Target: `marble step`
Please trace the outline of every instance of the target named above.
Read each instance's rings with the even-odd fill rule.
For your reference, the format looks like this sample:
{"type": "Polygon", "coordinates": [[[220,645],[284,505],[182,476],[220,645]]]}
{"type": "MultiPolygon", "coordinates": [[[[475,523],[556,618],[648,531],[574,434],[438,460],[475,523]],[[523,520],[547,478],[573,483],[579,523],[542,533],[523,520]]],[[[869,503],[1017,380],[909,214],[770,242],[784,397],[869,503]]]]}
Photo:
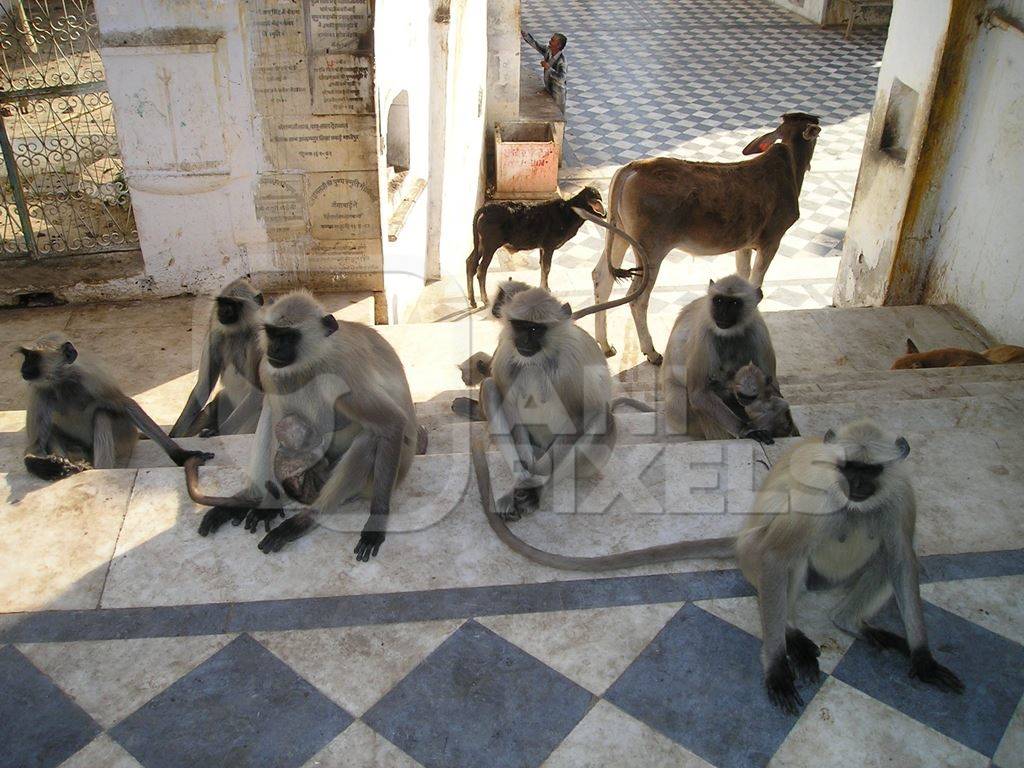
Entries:
{"type": "MultiPolygon", "coordinates": [[[[256,548],[259,537],[232,525],[204,539],[196,531],[203,510],[187,500],[181,470],[165,468],[92,471],[50,485],[21,473],[0,474],[0,509],[7,534],[0,543],[0,612],[69,608],[162,606],[534,583],[588,578],[594,574],[550,570],[522,559],[498,541],[484,520],[468,457],[419,456],[395,496],[388,538],[378,557],[368,564],[355,563],[352,551],[368,510],[363,500],[321,517],[321,527],[271,557],[256,548]]],[[[541,511],[513,525],[517,533],[532,545],[563,554],[595,555],[686,539],[728,535],[740,529],[768,463],[785,449],[784,441],[765,448],[747,440],[660,445],[619,446],[601,476],[552,495],[541,511]]],[[[1024,546],[1024,525],[1017,500],[1024,494],[1024,438],[1020,430],[965,429],[927,434],[907,433],[913,449],[906,463],[912,472],[919,505],[917,546],[921,555],[1002,550],[1024,546]]],[[[240,487],[241,469],[213,466],[202,469],[203,488],[212,494],[226,494],[240,487]]],[[[635,574],[730,568],[729,561],[688,561],[628,571],[635,574]]],[[[495,490],[498,495],[510,488],[511,476],[496,453],[490,455],[495,490]]]]}
{"type": "MultiPolygon", "coordinates": [[[[778,377],[781,388],[791,403],[805,401],[816,402],[824,398],[851,396],[855,398],[861,397],[863,392],[879,391],[907,394],[902,399],[975,395],[994,393],[1013,394],[1018,392],[1024,395],[1024,364],[965,367],[961,368],[832,372],[787,374],[782,372],[778,377]]],[[[616,386],[625,394],[641,397],[657,391],[658,369],[653,366],[643,365],[615,377],[616,386]]]]}
{"type": "MultiPolygon", "coordinates": [[[[589,574],[559,572],[538,566],[511,552],[495,537],[484,518],[469,457],[418,456],[393,497],[388,537],[380,555],[369,564],[357,564],[351,551],[368,514],[368,503],[361,499],[322,516],[320,528],[275,556],[263,555],[256,546],[261,537],[229,525],[207,539],[198,536],[197,527],[204,510],[188,500],[181,471],[175,467],[85,472],[50,485],[22,473],[0,474],[0,497],[8,536],[0,544],[5,566],[0,573],[0,612],[78,607],[82,608],[182,604],[533,583],[583,578],[589,574]],[[60,535],[31,535],[39,530],[58,531],[60,535]],[[60,568],[39,568],[41,562],[62,564],[60,568]]],[[[517,525],[521,536],[547,549],[572,554],[598,554],[687,538],[728,535],[739,527],[768,464],[762,447],[750,440],[724,443],[618,446],[601,477],[568,485],[548,498],[540,511],[517,525]]],[[[212,466],[201,469],[201,484],[207,493],[227,495],[241,487],[243,472],[237,467],[212,466]]],[[[496,495],[511,488],[511,474],[497,453],[489,455],[496,495]]],[[[713,562],[693,561],[634,570],[629,573],[660,573],[721,567],[713,562]]]]}

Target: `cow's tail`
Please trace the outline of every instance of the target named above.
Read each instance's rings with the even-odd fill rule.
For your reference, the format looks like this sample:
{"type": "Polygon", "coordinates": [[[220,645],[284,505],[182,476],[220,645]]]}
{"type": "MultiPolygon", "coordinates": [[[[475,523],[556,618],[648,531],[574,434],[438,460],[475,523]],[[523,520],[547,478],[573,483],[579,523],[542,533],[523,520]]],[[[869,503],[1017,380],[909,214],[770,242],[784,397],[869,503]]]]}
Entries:
{"type": "MultiPolygon", "coordinates": [[[[622,184],[627,176],[633,175],[629,164],[618,169],[613,176],[609,185],[608,212],[607,222],[615,228],[621,228],[621,219],[618,208],[622,192],[622,184]]],[[[620,268],[613,265],[611,260],[616,238],[622,237],[615,229],[608,228],[603,257],[610,272],[615,280],[622,280],[636,276],[635,271],[620,268]]]]}

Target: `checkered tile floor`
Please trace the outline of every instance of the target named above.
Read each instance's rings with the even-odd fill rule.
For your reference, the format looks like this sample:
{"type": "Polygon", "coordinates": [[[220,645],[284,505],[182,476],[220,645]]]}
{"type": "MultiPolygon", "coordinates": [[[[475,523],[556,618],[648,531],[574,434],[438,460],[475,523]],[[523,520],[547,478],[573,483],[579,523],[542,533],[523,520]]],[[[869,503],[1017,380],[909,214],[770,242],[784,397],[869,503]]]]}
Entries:
{"type": "MultiPolygon", "coordinates": [[[[862,28],[846,41],[839,29],[821,29],[763,0],[522,0],[522,27],[540,40],[559,30],[568,36],[569,87],[562,190],[566,193],[587,182],[606,192],[608,178],[622,164],[642,157],[668,155],[694,160],[731,162],[743,159],[741,149],[754,138],[775,127],[782,113],[802,110],[820,116],[823,128],[801,194],[801,218],[787,233],[768,275],[766,295],[772,299],[773,284],[788,259],[799,272],[801,259],[831,258],[831,277],[787,283],[780,309],[828,306],[845,235],[885,38],[884,29],[862,28]]],[[[603,237],[594,224],[586,224],[578,236],[555,254],[555,268],[567,271],[551,288],[562,295],[589,292],[590,273],[603,248],[603,237]]],[[[675,250],[662,269],[650,311],[676,311],[692,258],[675,250]]],[[[454,274],[452,290],[427,296],[437,306],[421,310],[415,320],[439,320],[465,308],[463,276],[454,274]]],[[[508,270],[512,261],[538,269],[534,252],[506,257],[491,270],[508,270]]],[[[537,52],[523,44],[522,63],[540,77],[537,52]]]]}
{"type": "MultiPolygon", "coordinates": [[[[965,557],[946,570],[957,579],[925,584],[926,618],[937,656],[959,672],[968,686],[962,696],[946,695],[908,678],[905,658],[852,642],[817,616],[804,626],[822,646],[822,679],[801,683],[805,707],[798,717],[773,710],[761,689],[756,598],[724,595],[691,602],[634,603],[636,594],[624,604],[594,609],[489,614],[487,591],[476,597],[481,616],[376,625],[186,636],[152,637],[139,625],[130,639],[20,643],[0,648],[0,740],[3,766],[157,768],[177,766],[440,766],[662,766],[863,765],[865,747],[892,765],[1020,766],[1024,756],[1024,628],[1019,607],[1024,551],[965,557]]],[[[581,582],[572,589],[609,596],[607,583],[581,582]]],[[[899,627],[891,608],[882,623],[899,627]]],[[[315,607],[298,621],[316,623],[315,607]]]]}

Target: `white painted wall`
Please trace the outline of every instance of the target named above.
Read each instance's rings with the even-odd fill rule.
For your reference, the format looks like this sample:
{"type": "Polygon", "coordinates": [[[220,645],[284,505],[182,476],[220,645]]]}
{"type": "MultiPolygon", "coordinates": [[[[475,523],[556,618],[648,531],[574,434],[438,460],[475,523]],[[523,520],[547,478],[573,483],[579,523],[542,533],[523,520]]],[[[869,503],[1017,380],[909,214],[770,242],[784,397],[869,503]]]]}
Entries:
{"type": "Polygon", "coordinates": [[[775,4],[793,12],[813,22],[820,24],[824,21],[829,4],[829,0],[770,0],[775,4]]]}
{"type": "MultiPolygon", "coordinates": [[[[1001,342],[1024,344],[1024,217],[1021,210],[1024,199],[1024,35],[1018,32],[983,26],[968,72],[967,87],[957,132],[958,138],[941,185],[942,191],[931,234],[931,262],[926,282],[926,300],[930,303],[954,303],[963,308],[1001,342]]],[[[1003,1],[989,6],[1000,7],[1019,20],[1024,18],[1024,0],[1003,1]]]]}
{"type": "Polygon", "coordinates": [[[230,276],[250,271],[251,265],[235,229],[250,234],[255,227],[251,179],[255,164],[255,147],[250,120],[251,107],[237,8],[231,1],[171,4],[132,0],[96,0],[97,18],[106,44],[102,51],[127,178],[138,227],[148,287],[158,295],[216,289],[230,276]],[[171,39],[182,41],[176,45],[139,45],[151,38],[155,44],[171,39]]]}
{"type": "Polygon", "coordinates": [[[465,259],[470,249],[472,216],[483,198],[485,183],[483,161],[485,124],[484,116],[487,73],[487,3],[483,0],[436,0],[432,3],[409,4],[408,0],[378,0],[376,8],[375,47],[378,63],[377,86],[381,96],[381,120],[387,115],[386,106],[401,89],[409,89],[412,167],[411,173],[427,181],[427,187],[416,203],[395,243],[384,241],[384,278],[390,322],[404,322],[412,311],[426,280],[440,278],[446,273],[463,274],[465,259]]]}
{"type": "Polygon", "coordinates": [[[481,0],[452,0],[448,45],[449,55],[447,123],[449,127],[445,158],[441,240],[439,244],[440,266],[442,272],[454,276],[460,285],[465,281],[465,261],[472,248],[472,217],[483,200],[485,188],[484,140],[487,76],[487,4],[481,0]]]}
{"type": "Polygon", "coordinates": [[[899,0],[894,7],[887,41],[879,73],[879,83],[868,127],[852,212],[834,294],[836,305],[869,305],[881,303],[892,263],[895,245],[906,210],[910,189],[917,166],[935,85],[937,66],[949,20],[950,0],[899,0]],[[911,137],[905,161],[900,162],[879,149],[886,110],[894,77],[918,92],[917,109],[911,124],[911,137]]]}

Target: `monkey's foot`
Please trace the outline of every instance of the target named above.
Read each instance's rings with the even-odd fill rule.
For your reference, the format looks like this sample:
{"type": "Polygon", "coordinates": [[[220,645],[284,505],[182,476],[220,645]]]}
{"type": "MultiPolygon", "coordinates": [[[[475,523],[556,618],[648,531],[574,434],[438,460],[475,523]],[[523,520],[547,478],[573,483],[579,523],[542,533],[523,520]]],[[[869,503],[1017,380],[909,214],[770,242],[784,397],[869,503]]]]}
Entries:
{"type": "Polygon", "coordinates": [[[427,453],[429,438],[427,430],[423,425],[417,425],[417,438],[416,455],[424,455],[427,453]]]}
{"type": "Polygon", "coordinates": [[[368,562],[370,558],[376,556],[385,539],[385,533],[381,531],[367,531],[363,530],[359,540],[353,551],[357,556],[357,561],[368,562]]]}
{"type": "Polygon", "coordinates": [[[781,654],[772,664],[764,678],[764,682],[769,698],[774,705],[786,713],[793,715],[798,714],[803,702],[801,697],[795,686],[795,674],[785,654],[781,654]]]}
{"type": "Polygon", "coordinates": [[[605,357],[609,358],[614,357],[617,353],[617,349],[613,346],[609,345],[604,351],[605,357]]]}
{"type": "Polygon", "coordinates": [[[267,554],[280,551],[286,543],[293,541],[304,535],[315,526],[315,520],[309,512],[302,512],[288,519],[265,535],[258,546],[259,550],[267,554]]]}
{"type": "Polygon", "coordinates": [[[27,470],[34,475],[44,480],[58,480],[92,468],[90,464],[83,461],[75,462],[61,456],[53,455],[39,455],[27,454],[24,458],[24,463],[27,470]]]}
{"type": "Polygon", "coordinates": [[[652,365],[659,366],[662,364],[663,360],[662,354],[655,352],[646,354],[647,359],[652,365]]]}
{"type": "Polygon", "coordinates": [[[230,520],[236,526],[242,522],[246,517],[250,510],[248,508],[240,507],[217,506],[207,510],[201,521],[198,531],[199,535],[204,537],[211,533],[215,532],[226,522],[230,520]]]}
{"type": "MultiPolygon", "coordinates": [[[[271,532],[271,523],[278,517],[285,517],[285,512],[280,509],[250,509],[245,518],[245,529],[253,533],[257,532],[260,522],[264,524],[266,533],[271,532]]],[[[238,522],[233,520],[233,525],[238,525],[238,522]]]]}
{"type": "Polygon", "coordinates": [[[507,522],[519,520],[523,515],[531,513],[539,507],[540,499],[540,489],[527,487],[515,489],[498,500],[498,517],[507,522]]]}
{"type": "Polygon", "coordinates": [[[198,437],[201,438],[208,438],[212,437],[219,436],[219,431],[215,428],[204,428],[199,432],[198,437]]]}
{"type": "Polygon", "coordinates": [[[942,690],[958,694],[963,692],[964,685],[957,675],[951,670],[937,662],[927,648],[917,648],[911,654],[911,667],[909,673],[910,677],[918,679],[925,683],[932,685],[942,690]]]}
{"type": "Polygon", "coordinates": [[[888,650],[895,650],[905,655],[910,655],[910,650],[905,638],[895,633],[866,624],[861,628],[861,634],[865,640],[877,649],[888,650]]]}
{"type": "Polygon", "coordinates": [[[817,660],[821,653],[819,647],[799,629],[792,628],[786,630],[786,651],[790,660],[796,668],[797,675],[805,679],[816,682],[820,677],[820,668],[817,660]]]}

